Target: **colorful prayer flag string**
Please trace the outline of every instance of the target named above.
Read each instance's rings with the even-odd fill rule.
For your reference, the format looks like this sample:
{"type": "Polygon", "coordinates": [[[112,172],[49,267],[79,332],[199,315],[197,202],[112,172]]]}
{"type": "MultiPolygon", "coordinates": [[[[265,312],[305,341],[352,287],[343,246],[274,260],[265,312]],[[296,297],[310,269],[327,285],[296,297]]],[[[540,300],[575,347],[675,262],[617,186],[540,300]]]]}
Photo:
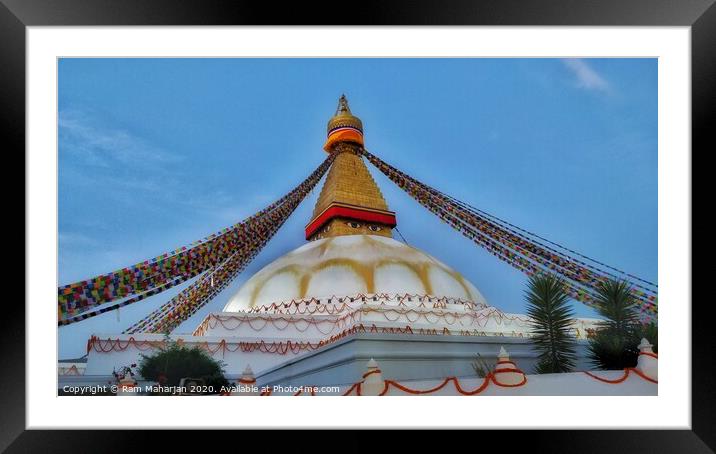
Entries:
{"type": "MultiPolygon", "coordinates": [[[[502,220],[496,221],[494,217],[483,215],[480,211],[413,178],[386,163],[363,148],[362,152],[373,165],[418,202],[461,233],[475,242],[500,259],[528,275],[540,272],[556,274],[564,278],[566,290],[570,296],[586,304],[593,304],[598,286],[608,279],[616,278],[615,274],[606,272],[575,257],[566,251],[583,258],[589,258],[561,246],[564,251],[558,251],[543,244],[530,237],[528,232],[502,220]]],[[[637,280],[641,283],[634,282],[633,276],[617,269],[593,260],[594,262],[620,272],[622,276],[632,287],[632,293],[646,319],[655,317],[657,313],[657,300],[656,285],[642,279],[637,280]],[[642,284],[653,286],[653,290],[642,284]]]]}
{"type": "MultiPolygon", "coordinates": [[[[214,280],[214,286],[209,279],[209,287],[218,290],[224,288],[218,283],[216,272],[230,262],[230,258],[240,257],[246,260],[253,258],[318,182],[332,163],[334,156],[330,156],[305,180],[282,198],[250,217],[241,222],[189,245],[135,265],[87,280],[58,288],[58,325],[63,326],[92,317],[110,310],[125,306],[152,296],[210,270],[214,280]],[[123,298],[127,299],[109,307],[99,307],[106,303],[123,298]]],[[[195,289],[194,283],[186,290],[195,289]]]]}

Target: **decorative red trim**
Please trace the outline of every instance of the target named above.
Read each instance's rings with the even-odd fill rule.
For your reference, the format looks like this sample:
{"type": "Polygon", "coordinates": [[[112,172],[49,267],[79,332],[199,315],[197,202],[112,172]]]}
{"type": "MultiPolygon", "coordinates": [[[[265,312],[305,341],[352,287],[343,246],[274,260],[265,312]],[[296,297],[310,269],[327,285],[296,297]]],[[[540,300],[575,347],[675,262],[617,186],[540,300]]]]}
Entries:
{"type": "Polygon", "coordinates": [[[516,368],[504,368],[502,369],[496,369],[494,372],[495,374],[500,373],[510,372],[519,373],[524,375],[523,371],[520,370],[516,368]]]}
{"type": "Polygon", "coordinates": [[[333,133],[338,132],[344,130],[351,130],[360,133],[362,136],[363,132],[363,131],[355,127],[349,126],[339,126],[332,129],[327,133],[327,137],[330,137],[333,133]]]}
{"type": "Polygon", "coordinates": [[[483,383],[478,387],[472,391],[468,391],[464,389],[460,386],[459,381],[456,377],[453,377],[454,384],[457,391],[462,395],[475,395],[480,393],[488,387],[490,380],[490,375],[484,378],[483,383]]]}
{"type": "Polygon", "coordinates": [[[374,370],[367,372],[364,374],[363,374],[362,378],[364,379],[373,374],[379,373],[382,371],[379,369],[374,369],[374,370]]]}
{"type": "Polygon", "coordinates": [[[389,380],[385,380],[385,385],[384,390],[379,395],[384,395],[388,392],[390,384],[404,392],[411,394],[429,394],[437,391],[445,387],[450,381],[454,380],[454,377],[449,377],[444,379],[442,383],[432,388],[425,390],[417,390],[409,388],[395,381],[389,380]]]}
{"type": "MultiPolygon", "coordinates": [[[[432,388],[425,390],[420,390],[412,389],[395,381],[389,380],[385,380],[384,390],[378,395],[382,396],[387,394],[391,386],[396,388],[406,393],[415,395],[430,394],[440,390],[445,387],[448,383],[452,381],[458,393],[462,395],[475,395],[480,393],[486,389],[491,380],[496,385],[502,387],[519,387],[525,385],[527,381],[526,375],[520,383],[512,385],[502,384],[496,381],[494,374],[490,373],[483,379],[483,383],[475,389],[471,391],[468,391],[462,388],[457,377],[446,377],[443,382],[432,388]]],[[[361,395],[360,390],[360,381],[358,384],[358,395],[361,395]]],[[[350,388],[344,395],[347,395],[354,388],[350,388]]]]}
{"type": "Polygon", "coordinates": [[[332,205],[310,223],[305,230],[307,240],[318,230],[330,220],[337,217],[341,217],[363,221],[377,223],[387,225],[394,228],[397,224],[395,214],[388,212],[378,212],[357,208],[353,208],[337,205],[332,205]]]}
{"type": "Polygon", "coordinates": [[[655,359],[659,359],[658,358],[657,354],[652,353],[648,352],[640,352],[639,355],[643,355],[655,358],[655,359]]]}
{"type": "Polygon", "coordinates": [[[640,377],[645,380],[658,385],[658,381],[652,379],[648,377],[636,368],[625,368],[623,376],[619,378],[612,380],[600,377],[587,371],[584,371],[585,374],[595,379],[606,383],[613,384],[617,384],[621,383],[626,380],[630,373],[632,372],[640,377]]]}
{"type": "Polygon", "coordinates": [[[490,374],[490,377],[493,383],[498,386],[503,387],[519,387],[525,385],[527,382],[527,377],[522,371],[515,369],[513,370],[509,370],[509,372],[515,372],[520,373],[524,376],[521,382],[516,384],[506,384],[498,382],[496,378],[495,374],[490,374]]]}
{"type": "Polygon", "coordinates": [[[356,382],[358,383],[355,383],[345,392],[341,395],[345,396],[349,395],[355,389],[357,389],[360,383],[361,382],[356,382]]]}
{"type": "Polygon", "coordinates": [[[658,385],[658,381],[651,378],[647,376],[639,370],[635,368],[629,368],[629,372],[632,372],[639,376],[645,380],[658,385]]]}

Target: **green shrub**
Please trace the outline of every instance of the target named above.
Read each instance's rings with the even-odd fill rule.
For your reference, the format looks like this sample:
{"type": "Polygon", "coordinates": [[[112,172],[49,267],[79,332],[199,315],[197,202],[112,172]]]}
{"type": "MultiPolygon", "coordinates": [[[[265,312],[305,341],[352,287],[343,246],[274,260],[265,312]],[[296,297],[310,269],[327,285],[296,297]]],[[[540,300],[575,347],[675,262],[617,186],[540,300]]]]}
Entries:
{"type": "Polygon", "coordinates": [[[589,359],[595,367],[607,370],[616,370],[636,366],[639,351],[638,346],[642,338],[646,338],[653,345],[656,353],[658,346],[658,331],[656,323],[644,324],[639,323],[636,307],[637,302],[628,283],[624,281],[611,280],[602,283],[597,287],[596,309],[605,319],[598,328],[595,334],[589,341],[589,359]]]}
{"type": "Polygon", "coordinates": [[[230,385],[223,375],[224,363],[214,359],[204,350],[197,347],[189,348],[167,339],[167,346],[162,350],[151,355],[142,355],[138,368],[139,374],[146,379],[156,381],[163,386],[178,386],[182,378],[196,378],[204,380],[205,384],[214,387],[215,392],[219,392],[221,387],[230,385]]]}
{"type": "Polygon", "coordinates": [[[638,352],[634,352],[635,345],[632,338],[621,336],[609,331],[604,330],[600,330],[590,339],[589,346],[589,357],[593,365],[600,369],[609,370],[617,370],[635,366],[638,352]]]}
{"type": "Polygon", "coordinates": [[[647,324],[641,324],[635,331],[635,340],[637,345],[639,344],[642,338],[645,338],[652,344],[654,353],[658,353],[658,327],[656,323],[652,322],[647,324]]]}
{"type": "Polygon", "coordinates": [[[479,353],[477,353],[475,361],[471,363],[473,369],[478,377],[483,378],[487,377],[491,373],[493,372],[494,366],[486,361],[479,353]]]}

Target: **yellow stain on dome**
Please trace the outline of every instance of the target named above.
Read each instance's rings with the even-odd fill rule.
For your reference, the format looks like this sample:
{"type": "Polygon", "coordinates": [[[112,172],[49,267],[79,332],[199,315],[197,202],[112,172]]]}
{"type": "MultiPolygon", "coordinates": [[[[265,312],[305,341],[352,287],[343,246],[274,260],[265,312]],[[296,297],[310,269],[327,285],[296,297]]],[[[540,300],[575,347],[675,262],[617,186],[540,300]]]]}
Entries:
{"type": "Polygon", "coordinates": [[[334,239],[334,237],[328,237],[319,247],[319,256],[322,257],[324,256],[327,250],[330,246],[334,239]]]}
{"type": "Polygon", "coordinates": [[[398,250],[398,249],[402,249],[402,243],[397,243],[397,245],[392,244],[389,242],[385,242],[377,240],[368,235],[363,235],[362,240],[369,245],[374,247],[383,248],[385,247],[398,250]]]}
{"type": "Polygon", "coordinates": [[[374,269],[386,265],[400,265],[412,271],[418,278],[423,286],[425,293],[430,295],[432,292],[432,286],[428,274],[430,264],[426,263],[422,263],[418,264],[400,259],[390,258],[380,260],[376,263],[374,269]]]}
{"type": "Polygon", "coordinates": [[[307,294],[308,286],[312,277],[311,275],[306,273],[301,276],[299,284],[299,296],[302,298],[306,298],[307,294]]]}
{"type": "Polygon", "coordinates": [[[332,258],[324,261],[307,269],[303,266],[296,264],[292,264],[284,266],[274,271],[261,279],[252,290],[250,297],[250,307],[254,307],[257,303],[257,299],[262,289],[274,278],[278,275],[285,273],[290,273],[296,276],[299,280],[298,297],[303,298],[307,297],[307,291],[311,280],[317,272],[333,267],[343,266],[352,270],[364,283],[368,293],[373,293],[375,290],[374,275],[374,267],[370,264],[365,264],[353,259],[343,258],[332,258]]]}
{"type": "Polygon", "coordinates": [[[453,271],[448,273],[452,275],[452,276],[462,287],[465,291],[468,298],[477,302],[477,300],[470,290],[466,284],[464,277],[458,272],[457,271],[453,271]]]}
{"type": "Polygon", "coordinates": [[[294,275],[301,281],[303,277],[303,267],[298,264],[290,264],[284,266],[273,272],[259,281],[254,287],[251,292],[250,299],[250,307],[254,306],[257,298],[260,293],[268,282],[276,276],[285,273],[289,273],[294,275]]]}
{"type": "Polygon", "coordinates": [[[375,290],[374,273],[375,267],[370,264],[363,263],[354,259],[344,258],[333,258],[320,263],[312,267],[311,272],[313,273],[333,267],[344,266],[349,268],[357,275],[362,278],[368,293],[373,293],[375,290]]]}
{"type": "Polygon", "coordinates": [[[434,291],[429,274],[432,267],[439,268],[453,278],[463,289],[467,297],[473,298],[471,292],[467,286],[462,275],[431,263],[416,263],[392,258],[366,263],[347,258],[333,258],[313,266],[308,269],[296,264],[284,266],[265,277],[253,288],[250,297],[250,307],[254,307],[262,290],[275,277],[284,273],[290,273],[297,277],[299,282],[297,297],[304,298],[312,296],[307,294],[310,283],[316,273],[334,267],[347,267],[364,283],[367,293],[375,293],[375,272],[379,267],[387,265],[399,265],[413,272],[423,286],[425,294],[433,295],[434,291]]]}

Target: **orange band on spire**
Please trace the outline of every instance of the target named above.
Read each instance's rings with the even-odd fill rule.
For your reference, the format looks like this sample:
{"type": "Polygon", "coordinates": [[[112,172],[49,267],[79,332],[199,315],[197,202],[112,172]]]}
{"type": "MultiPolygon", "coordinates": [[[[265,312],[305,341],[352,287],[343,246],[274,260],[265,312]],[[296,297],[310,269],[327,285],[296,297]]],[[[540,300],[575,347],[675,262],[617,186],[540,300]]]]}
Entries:
{"type": "Polygon", "coordinates": [[[363,139],[363,135],[357,129],[351,128],[345,127],[347,128],[339,128],[333,131],[329,134],[326,142],[324,146],[324,150],[330,152],[333,145],[339,142],[352,142],[364,145],[363,139]]]}

